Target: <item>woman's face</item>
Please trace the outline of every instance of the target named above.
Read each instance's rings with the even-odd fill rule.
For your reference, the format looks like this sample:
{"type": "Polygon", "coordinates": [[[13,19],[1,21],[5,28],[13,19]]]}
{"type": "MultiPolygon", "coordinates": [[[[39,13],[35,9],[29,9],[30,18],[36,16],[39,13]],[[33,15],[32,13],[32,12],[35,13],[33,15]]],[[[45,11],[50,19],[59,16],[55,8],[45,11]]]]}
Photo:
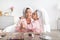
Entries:
{"type": "Polygon", "coordinates": [[[33,17],[32,16],[32,13],[31,9],[28,9],[26,13],[26,17],[29,18],[33,17]]]}

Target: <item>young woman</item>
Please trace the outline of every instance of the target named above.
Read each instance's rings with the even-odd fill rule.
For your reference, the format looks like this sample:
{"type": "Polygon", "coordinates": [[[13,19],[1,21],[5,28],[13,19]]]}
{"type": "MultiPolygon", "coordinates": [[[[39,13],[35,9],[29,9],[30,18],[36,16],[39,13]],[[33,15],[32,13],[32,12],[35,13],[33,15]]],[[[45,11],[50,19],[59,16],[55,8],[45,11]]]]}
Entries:
{"type": "Polygon", "coordinates": [[[33,27],[31,23],[32,21],[32,12],[30,8],[26,8],[25,13],[25,17],[22,19],[20,19],[16,27],[16,31],[21,32],[27,32],[34,31],[32,29],[33,27]]]}

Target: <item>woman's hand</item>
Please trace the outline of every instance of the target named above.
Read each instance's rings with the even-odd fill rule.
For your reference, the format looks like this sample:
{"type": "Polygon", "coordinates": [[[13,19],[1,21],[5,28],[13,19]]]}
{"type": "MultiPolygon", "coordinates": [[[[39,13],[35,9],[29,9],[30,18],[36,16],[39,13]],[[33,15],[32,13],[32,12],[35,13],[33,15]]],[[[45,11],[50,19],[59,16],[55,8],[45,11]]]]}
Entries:
{"type": "Polygon", "coordinates": [[[29,24],[31,23],[31,19],[26,19],[28,25],[29,24]]]}
{"type": "Polygon", "coordinates": [[[26,28],[26,25],[22,23],[21,22],[21,27],[19,28],[24,29],[26,28]]]}

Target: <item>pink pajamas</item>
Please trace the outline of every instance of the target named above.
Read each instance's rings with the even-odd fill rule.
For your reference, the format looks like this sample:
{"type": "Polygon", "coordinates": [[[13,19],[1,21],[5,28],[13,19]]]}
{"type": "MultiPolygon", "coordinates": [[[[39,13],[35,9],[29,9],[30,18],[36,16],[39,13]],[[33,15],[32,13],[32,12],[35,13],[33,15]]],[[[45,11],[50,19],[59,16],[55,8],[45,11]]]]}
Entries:
{"type": "Polygon", "coordinates": [[[32,29],[33,27],[31,23],[29,24],[27,24],[26,19],[21,19],[18,23],[16,27],[16,30],[20,32],[22,31],[20,28],[21,27],[21,23],[25,26],[25,30],[23,30],[23,31],[27,31],[32,29]]]}
{"type": "Polygon", "coordinates": [[[26,19],[21,19],[18,23],[16,27],[16,31],[21,32],[27,32],[32,31],[37,33],[41,33],[43,31],[42,26],[41,20],[32,21],[34,20],[32,20],[30,24],[27,24],[26,19]],[[21,22],[23,24],[25,29],[20,30],[22,29],[20,29],[21,25],[21,22]]]}
{"type": "Polygon", "coordinates": [[[33,27],[34,31],[34,32],[38,33],[42,33],[43,31],[42,27],[42,23],[41,20],[36,20],[32,22],[33,27]]]}

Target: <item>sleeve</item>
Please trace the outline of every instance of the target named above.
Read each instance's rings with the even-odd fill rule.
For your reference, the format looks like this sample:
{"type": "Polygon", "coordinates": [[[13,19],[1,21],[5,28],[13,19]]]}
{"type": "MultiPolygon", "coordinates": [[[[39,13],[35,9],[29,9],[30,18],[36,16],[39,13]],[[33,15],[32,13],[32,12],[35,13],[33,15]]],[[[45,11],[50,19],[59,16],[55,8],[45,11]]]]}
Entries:
{"type": "Polygon", "coordinates": [[[40,31],[42,34],[43,30],[43,22],[40,18],[39,20],[40,26],[40,31]]]}
{"type": "Polygon", "coordinates": [[[20,20],[19,20],[16,26],[16,31],[20,31],[20,29],[22,21],[20,20]]]}
{"type": "Polygon", "coordinates": [[[20,19],[17,24],[16,29],[17,32],[20,32],[21,30],[26,28],[26,26],[25,22],[26,24],[25,19],[20,19]]]}

